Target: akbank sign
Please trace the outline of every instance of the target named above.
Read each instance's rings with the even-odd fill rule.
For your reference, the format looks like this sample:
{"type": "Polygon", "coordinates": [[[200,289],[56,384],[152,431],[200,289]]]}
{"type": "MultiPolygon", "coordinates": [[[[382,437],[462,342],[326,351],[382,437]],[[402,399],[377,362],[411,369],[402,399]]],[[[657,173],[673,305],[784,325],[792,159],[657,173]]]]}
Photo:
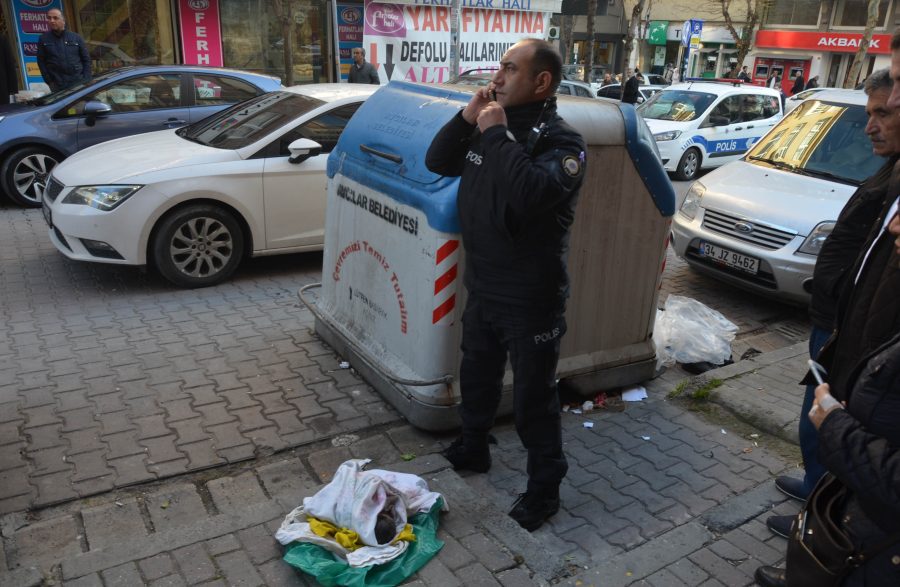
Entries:
{"type": "MultiPolygon", "coordinates": [[[[775,48],[813,50],[833,52],[855,52],[862,42],[863,35],[856,33],[833,33],[825,32],[764,30],[757,33],[756,46],[763,48],[775,48]]],[[[870,54],[889,55],[891,34],[874,34],[866,53],[870,54]]]]}

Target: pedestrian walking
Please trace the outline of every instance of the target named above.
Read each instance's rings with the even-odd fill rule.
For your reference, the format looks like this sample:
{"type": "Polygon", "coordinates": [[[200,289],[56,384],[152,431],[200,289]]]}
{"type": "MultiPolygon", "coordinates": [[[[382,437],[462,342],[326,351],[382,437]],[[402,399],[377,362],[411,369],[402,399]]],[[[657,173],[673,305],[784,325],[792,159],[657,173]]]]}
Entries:
{"type": "Polygon", "coordinates": [[[798,72],[794,80],[793,85],[791,89],[791,96],[795,95],[805,89],[805,84],[802,72],[798,72]]]}
{"type": "MultiPolygon", "coordinates": [[[[853,265],[885,204],[892,169],[900,157],[900,119],[894,109],[887,106],[893,84],[887,68],[871,74],[864,89],[868,97],[866,110],[869,114],[866,132],[872,142],[874,155],[888,158],[880,170],[861,185],[849,199],[838,217],[834,227],[822,246],[815,265],[809,314],[813,326],[809,342],[810,359],[816,360],[822,346],[834,330],[839,295],[848,278],[848,271],[853,265]]],[[[806,416],[813,405],[816,385],[811,384],[806,386],[798,432],[805,473],[802,479],[785,476],[776,478],[775,485],[781,492],[804,502],[825,471],[818,457],[818,443],[816,431],[811,421],[806,416]]],[[[787,537],[795,516],[771,516],[766,524],[774,533],[787,537]]]]}
{"type": "Polygon", "coordinates": [[[818,75],[811,77],[808,81],[806,85],[806,90],[811,89],[818,88],[818,75]]]}
{"type": "Polygon", "coordinates": [[[82,82],[89,82],[92,77],[90,58],[84,41],[81,36],[67,29],[65,20],[61,11],[54,8],[47,11],[47,19],[50,30],[42,34],[38,41],[37,60],[40,71],[43,78],[53,92],[68,88],[82,82]]]}
{"type": "Polygon", "coordinates": [[[468,104],[437,133],[426,154],[426,165],[431,171],[446,176],[461,176],[458,199],[461,233],[467,259],[464,281],[469,296],[462,318],[462,358],[460,370],[462,435],[442,453],[456,468],[486,473],[492,465],[488,438],[500,400],[507,357],[513,372],[513,396],[516,430],[527,452],[527,486],[508,514],[526,530],[533,531],[560,508],[559,486],[569,468],[562,448],[560,406],[556,383],[556,371],[561,339],[566,331],[564,312],[569,290],[566,259],[570,229],[585,168],[585,145],[581,136],[558,116],[555,94],[561,79],[561,56],[547,41],[527,38],[513,45],[504,55],[490,85],[478,89],[468,104]]]}
{"type": "Polygon", "coordinates": [[[752,80],[748,72],[748,66],[743,66],[739,74],[738,75],[738,79],[745,83],[748,83],[752,80]]]}
{"type": "Polygon", "coordinates": [[[365,60],[365,50],[360,47],[352,48],[352,55],[354,63],[350,67],[348,78],[348,83],[375,84],[380,84],[380,80],[378,74],[373,65],[365,60]]]}
{"type": "Polygon", "coordinates": [[[621,100],[624,103],[635,104],[638,102],[639,92],[639,85],[642,78],[641,74],[638,68],[636,67],[632,76],[624,83],[621,100]]]}

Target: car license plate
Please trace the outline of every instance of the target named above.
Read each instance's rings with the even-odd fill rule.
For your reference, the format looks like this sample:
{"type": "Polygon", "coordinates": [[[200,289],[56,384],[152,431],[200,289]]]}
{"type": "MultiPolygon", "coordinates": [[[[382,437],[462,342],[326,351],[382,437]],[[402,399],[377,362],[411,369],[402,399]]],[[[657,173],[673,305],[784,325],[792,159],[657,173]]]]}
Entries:
{"type": "Polygon", "coordinates": [[[51,212],[49,208],[45,203],[41,208],[45,219],[49,227],[53,228],[51,212]]]}
{"type": "Polygon", "coordinates": [[[698,246],[698,251],[699,255],[719,264],[725,265],[752,274],[757,274],[759,266],[759,260],[706,242],[701,241],[698,246]]]}

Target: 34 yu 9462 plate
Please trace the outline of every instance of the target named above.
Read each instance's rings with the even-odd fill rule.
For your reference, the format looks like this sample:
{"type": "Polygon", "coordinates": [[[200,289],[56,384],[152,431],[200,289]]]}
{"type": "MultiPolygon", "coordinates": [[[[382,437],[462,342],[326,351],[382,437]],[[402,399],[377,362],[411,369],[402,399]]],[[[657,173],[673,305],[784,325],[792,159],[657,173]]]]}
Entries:
{"type": "Polygon", "coordinates": [[[748,256],[702,241],[698,242],[698,254],[716,263],[721,264],[744,271],[751,274],[757,274],[759,266],[759,259],[748,256]]]}

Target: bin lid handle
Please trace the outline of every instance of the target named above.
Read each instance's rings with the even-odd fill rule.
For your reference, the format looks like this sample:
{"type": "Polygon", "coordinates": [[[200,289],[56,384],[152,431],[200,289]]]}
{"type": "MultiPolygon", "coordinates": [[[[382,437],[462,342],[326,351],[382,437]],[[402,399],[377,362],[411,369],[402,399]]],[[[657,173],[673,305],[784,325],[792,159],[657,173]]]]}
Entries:
{"type": "Polygon", "coordinates": [[[402,164],[404,160],[400,156],[393,154],[388,153],[375,149],[364,144],[360,144],[360,150],[367,153],[383,158],[398,164],[402,164]]]}

